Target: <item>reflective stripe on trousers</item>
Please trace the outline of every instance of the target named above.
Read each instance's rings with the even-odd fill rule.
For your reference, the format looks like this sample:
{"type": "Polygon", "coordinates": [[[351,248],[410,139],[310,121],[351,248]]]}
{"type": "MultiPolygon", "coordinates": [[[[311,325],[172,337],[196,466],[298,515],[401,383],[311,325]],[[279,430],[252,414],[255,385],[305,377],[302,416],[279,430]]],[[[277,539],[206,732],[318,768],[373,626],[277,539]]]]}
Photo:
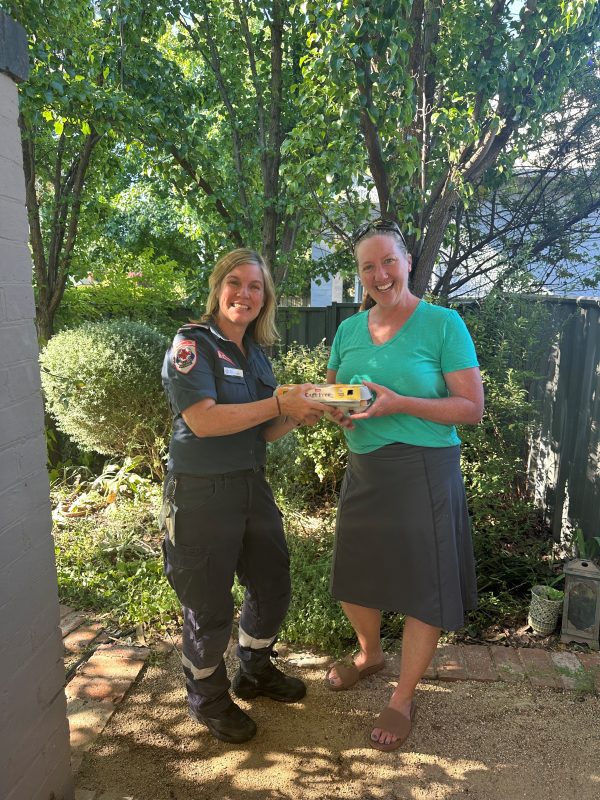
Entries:
{"type": "Polygon", "coordinates": [[[232,476],[198,477],[177,474],[173,498],[175,508],[174,543],[166,535],[163,545],[165,560],[165,574],[183,606],[183,663],[190,705],[195,710],[207,716],[227,707],[229,683],[222,657],[230,640],[234,608],[231,590],[235,574],[245,590],[240,617],[240,640],[237,652],[247,672],[260,671],[268,657],[288,607],[290,595],[289,559],[280,513],[263,473],[259,472],[232,476]]]}

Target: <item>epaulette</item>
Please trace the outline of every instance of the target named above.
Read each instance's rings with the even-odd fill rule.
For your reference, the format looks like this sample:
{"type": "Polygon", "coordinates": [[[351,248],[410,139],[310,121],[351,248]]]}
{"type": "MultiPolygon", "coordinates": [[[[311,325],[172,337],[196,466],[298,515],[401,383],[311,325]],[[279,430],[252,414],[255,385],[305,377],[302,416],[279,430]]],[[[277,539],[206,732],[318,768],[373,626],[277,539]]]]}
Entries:
{"type": "Polygon", "coordinates": [[[205,330],[209,330],[210,326],[206,323],[194,323],[190,322],[183,325],[177,330],[177,334],[183,334],[192,332],[198,329],[205,330]]]}

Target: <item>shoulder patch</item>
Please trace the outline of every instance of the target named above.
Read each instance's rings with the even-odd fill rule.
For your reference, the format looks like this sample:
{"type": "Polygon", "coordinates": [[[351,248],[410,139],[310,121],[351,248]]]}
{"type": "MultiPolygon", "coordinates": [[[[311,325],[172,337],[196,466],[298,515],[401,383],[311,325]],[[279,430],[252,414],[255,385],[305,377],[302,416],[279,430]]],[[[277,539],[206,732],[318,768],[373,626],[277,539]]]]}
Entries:
{"type": "Polygon", "coordinates": [[[174,345],[172,356],[172,363],[176,370],[186,375],[192,369],[196,362],[197,358],[197,349],[196,342],[192,339],[182,339],[174,345]]]}

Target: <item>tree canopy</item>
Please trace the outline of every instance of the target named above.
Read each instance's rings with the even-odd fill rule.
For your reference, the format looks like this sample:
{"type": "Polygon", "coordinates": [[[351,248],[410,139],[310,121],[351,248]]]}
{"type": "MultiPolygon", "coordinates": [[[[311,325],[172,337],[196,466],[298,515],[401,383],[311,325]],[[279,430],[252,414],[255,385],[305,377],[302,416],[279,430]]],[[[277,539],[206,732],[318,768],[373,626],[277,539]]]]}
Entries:
{"type": "Polygon", "coordinates": [[[571,80],[596,52],[600,19],[600,5],[592,1],[529,0],[521,5],[501,0],[463,0],[459,2],[390,0],[371,2],[347,3],[310,3],[305,6],[312,23],[311,52],[304,64],[304,105],[308,112],[302,129],[307,148],[319,159],[330,153],[331,174],[335,174],[339,192],[349,185],[362,186],[368,175],[367,190],[374,189],[381,214],[398,220],[406,230],[413,259],[413,287],[419,295],[427,289],[441,246],[454,234],[448,227],[459,209],[470,205],[483,178],[499,186],[510,174],[515,163],[539,143],[546,124],[569,89],[571,80]],[[342,161],[347,165],[344,174],[337,169],[342,161]]]}
{"type": "Polygon", "coordinates": [[[326,239],[339,254],[335,264],[349,263],[349,231],[375,211],[401,222],[413,256],[413,290],[451,295],[478,275],[503,280],[533,257],[564,269],[560,254],[573,252],[568,236],[598,204],[597,102],[600,7],[594,0],[457,0],[371,0],[299,3],[276,0],[161,0],[150,7],[142,0],[1,0],[2,4],[29,32],[33,70],[30,81],[21,88],[21,126],[40,334],[47,339],[69,275],[85,269],[85,260],[153,246],[158,254],[177,259],[190,272],[198,263],[209,269],[221,249],[246,244],[263,251],[281,291],[292,293],[322,267],[310,262],[310,243],[326,239]],[[562,201],[552,204],[547,193],[559,191],[562,201]]]}

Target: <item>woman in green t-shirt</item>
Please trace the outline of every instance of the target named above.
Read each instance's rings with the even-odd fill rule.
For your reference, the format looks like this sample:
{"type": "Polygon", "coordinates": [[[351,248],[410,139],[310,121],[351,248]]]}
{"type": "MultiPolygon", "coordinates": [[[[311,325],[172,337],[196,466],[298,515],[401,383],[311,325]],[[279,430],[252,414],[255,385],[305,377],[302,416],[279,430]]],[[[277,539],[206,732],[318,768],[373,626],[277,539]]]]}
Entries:
{"type": "Polygon", "coordinates": [[[479,423],[483,410],[483,389],[474,346],[464,323],[457,312],[423,302],[409,288],[411,260],[399,227],[392,221],[380,219],[362,225],[352,237],[359,275],[365,291],[364,310],[340,324],[333,345],[327,373],[328,383],[364,382],[376,396],[367,410],[353,416],[354,428],[345,430],[350,453],[339,501],[331,587],[356,633],[360,649],[350,666],[337,662],[327,672],[328,688],[341,691],[383,668],[385,662],[380,640],[381,611],[395,611],[405,615],[399,680],[388,705],[371,726],[368,740],[375,749],[388,750],[399,748],[409,735],[415,710],[414,691],[433,657],[441,629],[453,630],[463,626],[464,612],[477,606],[476,580],[468,514],[459,458],[459,440],[455,425],[479,423]]]}

